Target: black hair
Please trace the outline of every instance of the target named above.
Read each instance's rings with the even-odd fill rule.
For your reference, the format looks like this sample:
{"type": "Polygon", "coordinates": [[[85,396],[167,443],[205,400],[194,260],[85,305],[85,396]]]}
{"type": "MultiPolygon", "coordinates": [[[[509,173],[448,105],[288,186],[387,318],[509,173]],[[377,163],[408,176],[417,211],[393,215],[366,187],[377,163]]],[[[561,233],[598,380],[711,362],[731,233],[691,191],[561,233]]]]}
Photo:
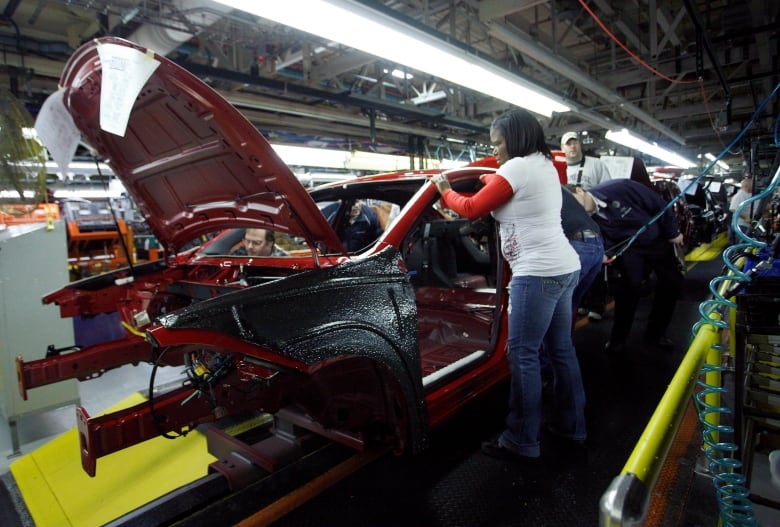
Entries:
{"type": "Polygon", "coordinates": [[[495,129],[501,132],[504,138],[509,158],[522,157],[538,152],[542,153],[547,159],[552,159],[552,154],[546,142],[543,130],[537,119],[528,111],[521,109],[515,109],[507,112],[497,117],[491,124],[491,129],[495,129]]]}
{"type": "Polygon", "coordinates": [[[246,230],[263,230],[265,233],[264,240],[267,242],[275,242],[275,233],[273,230],[263,227],[252,227],[244,230],[244,237],[246,237],[246,230]]]}

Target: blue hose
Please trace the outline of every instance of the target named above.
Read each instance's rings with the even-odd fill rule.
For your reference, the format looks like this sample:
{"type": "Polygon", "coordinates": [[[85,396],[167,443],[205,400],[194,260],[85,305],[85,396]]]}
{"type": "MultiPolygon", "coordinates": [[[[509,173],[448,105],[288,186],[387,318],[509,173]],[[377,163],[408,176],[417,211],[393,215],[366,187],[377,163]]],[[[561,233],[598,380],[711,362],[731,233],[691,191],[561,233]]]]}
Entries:
{"type": "MultiPolygon", "coordinates": [[[[697,384],[700,389],[695,396],[702,428],[703,448],[715,489],[721,521],[724,527],[757,526],[757,521],[744,475],[740,471],[742,464],[736,455],[740,446],[725,439],[734,434],[733,426],[720,424],[720,415],[730,415],[733,411],[729,407],[707,403],[707,396],[718,395],[717,400],[722,402],[722,396],[727,391],[722,385],[714,385],[707,382],[707,374],[721,374],[726,370],[725,366],[704,363],[697,384]]],[[[780,169],[777,170],[771,182],[765,190],[742,203],[733,214],[732,228],[739,238],[740,242],[727,248],[722,254],[726,269],[725,275],[714,278],[709,285],[713,297],[699,305],[700,319],[693,327],[694,334],[705,324],[710,324],[721,330],[728,327],[728,311],[737,305],[719,292],[722,281],[736,284],[751,281],[750,275],[737,267],[738,255],[755,252],[768,244],[749,237],[738,227],[738,220],[742,209],[772,194],[780,181],[780,169]],[[713,318],[709,315],[718,310],[721,316],[713,318]]],[[[780,88],[779,83],[762,103],[737,137],[690,184],[696,184],[742,137],[764,107],[780,88]]],[[[712,346],[722,358],[725,347],[721,344],[716,344],[712,346]]],[[[777,146],[777,130],[775,130],[775,146],[777,146]]]]}

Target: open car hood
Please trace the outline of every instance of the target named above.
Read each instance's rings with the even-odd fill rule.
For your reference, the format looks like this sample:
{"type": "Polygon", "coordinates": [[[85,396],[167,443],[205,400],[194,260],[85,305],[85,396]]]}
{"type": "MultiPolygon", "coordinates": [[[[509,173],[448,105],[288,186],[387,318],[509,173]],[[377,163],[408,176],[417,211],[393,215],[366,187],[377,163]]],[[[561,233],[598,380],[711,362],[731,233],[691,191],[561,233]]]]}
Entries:
{"type": "Polygon", "coordinates": [[[109,160],[110,165],[141,211],[152,232],[165,247],[174,252],[188,242],[206,233],[237,226],[266,228],[306,238],[310,245],[343,252],[341,242],[302,185],[255,127],[230,104],[202,81],[167,59],[128,41],[106,36],[83,45],[69,58],[60,80],[64,105],[87,142],[109,160]],[[103,73],[99,48],[109,44],[137,50],[159,63],[134,101],[125,133],[121,136],[101,130],[100,110],[103,73]]]}

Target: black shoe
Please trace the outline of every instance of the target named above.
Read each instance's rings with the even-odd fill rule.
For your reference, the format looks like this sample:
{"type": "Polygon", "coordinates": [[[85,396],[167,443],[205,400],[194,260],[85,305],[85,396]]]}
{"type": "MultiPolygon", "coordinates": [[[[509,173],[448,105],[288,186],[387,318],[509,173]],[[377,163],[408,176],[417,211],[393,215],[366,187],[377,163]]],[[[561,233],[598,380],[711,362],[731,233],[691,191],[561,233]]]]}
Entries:
{"type": "Polygon", "coordinates": [[[490,457],[519,463],[529,468],[537,468],[541,466],[541,459],[537,457],[524,456],[500,445],[497,439],[496,440],[488,441],[482,443],[481,448],[482,453],[490,457]]]}

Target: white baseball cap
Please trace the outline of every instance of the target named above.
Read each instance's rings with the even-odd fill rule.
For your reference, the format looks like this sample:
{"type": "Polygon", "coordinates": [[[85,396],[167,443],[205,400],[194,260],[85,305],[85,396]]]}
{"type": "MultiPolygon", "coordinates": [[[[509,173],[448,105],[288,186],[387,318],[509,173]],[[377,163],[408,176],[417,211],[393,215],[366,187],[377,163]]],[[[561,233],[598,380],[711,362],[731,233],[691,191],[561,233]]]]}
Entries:
{"type": "Polygon", "coordinates": [[[571,131],[569,132],[564,133],[561,139],[561,146],[565,145],[569,140],[574,139],[578,139],[579,141],[578,133],[576,132],[571,131]]]}

